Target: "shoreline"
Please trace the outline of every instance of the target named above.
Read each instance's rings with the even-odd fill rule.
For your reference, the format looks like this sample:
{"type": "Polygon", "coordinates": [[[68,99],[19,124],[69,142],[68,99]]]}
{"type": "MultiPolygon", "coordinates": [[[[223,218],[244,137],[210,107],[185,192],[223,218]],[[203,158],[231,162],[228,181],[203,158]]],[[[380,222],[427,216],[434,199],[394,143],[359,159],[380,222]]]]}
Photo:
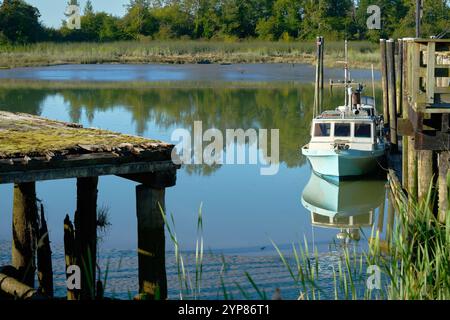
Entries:
{"type": "MultiPolygon", "coordinates": [[[[131,41],[96,43],[38,43],[27,45],[15,45],[0,47],[0,69],[8,68],[48,66],[75,64],[147,64],[151,63],[170,64],[246,64],[250,63],[263,64],[293,63],[300,64],[315,64],[315,42],[280,42],[254,41],[231,42],[188,40],[172,40],[170,41],[151,41],[147,42],[131,41]]],[[[352,69],[366,69],[379,66],[378,45],[367,42],[350,42],[349,57],[352,69]]],[[[341,67],[344,56],[343,43],[339,41],[326,43],[325,52],[325,67],[341,67]]]]}

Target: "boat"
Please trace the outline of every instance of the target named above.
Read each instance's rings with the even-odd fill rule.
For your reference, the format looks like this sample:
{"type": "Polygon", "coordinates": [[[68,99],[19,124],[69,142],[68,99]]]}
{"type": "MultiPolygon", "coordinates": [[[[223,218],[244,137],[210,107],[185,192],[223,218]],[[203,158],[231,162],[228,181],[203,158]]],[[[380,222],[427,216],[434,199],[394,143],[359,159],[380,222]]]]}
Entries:
{"type": "Polygon", "coordinates": [[[310,213],[312,226],[321,228],[334,229],[340,230],[336,236],[340,240],[358,240],[360,228],[372,227],[374,220],[375,210],[382,207],[385,200],[385,180],[371,178],[362,180],[354,180],[338,181],[319,176],[312,171],[310,179],[303,191],[301,199],[302,204],[310,213]]]}
{"type": "Polygon", "coordinates": [[[384,129],[383,117],[377,113],[374,97],[362,96],[363,85],[359,84],[354,88],[354,83],[348,80],[348,63],[346,57],[345,78],[343,85],[345,89],[345,102],[343,106],[338,106],[333,110],[326,110],[313,118],[311,128],[311,139],[309,143],[302,147],[302,154],[308,158],[314,172],[322,175],[342,178],[347,177],[364,175],[376,170],[386,151],[387,143],[384,134],[384,129]]]}

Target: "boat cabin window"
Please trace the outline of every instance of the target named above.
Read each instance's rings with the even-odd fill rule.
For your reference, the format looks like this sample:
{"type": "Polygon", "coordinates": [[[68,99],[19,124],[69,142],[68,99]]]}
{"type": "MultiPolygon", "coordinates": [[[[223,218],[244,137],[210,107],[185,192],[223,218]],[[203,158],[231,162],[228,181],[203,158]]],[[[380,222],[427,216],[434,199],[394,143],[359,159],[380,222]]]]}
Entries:
{"type": "Polygon", "coordinates": [[[361,123],[360,124],[356,123],[355,126],[355,134],[354,134],[356,138],[371,138],[372,136],[371,124],[367,124],[361,123]]]}
{"type": "Polygon", "coordinates": [[[314,136],[317,137],[329,137],[330,135],[330,127],[331,129],[330,123],[315,123],[314,130],[314,136]]]}
{"type": "Polygon", "coordinates": [[[335,123],[334,128],[334,136],[337,137],[350,137],[350,132],[351,128],[350,123],[335,123]]]}

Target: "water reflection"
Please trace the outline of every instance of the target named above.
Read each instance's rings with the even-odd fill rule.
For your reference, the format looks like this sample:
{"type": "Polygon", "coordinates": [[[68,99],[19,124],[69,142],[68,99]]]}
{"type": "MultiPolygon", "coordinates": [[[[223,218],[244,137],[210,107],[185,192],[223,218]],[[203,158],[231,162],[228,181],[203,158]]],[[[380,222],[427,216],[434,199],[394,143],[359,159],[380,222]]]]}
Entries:
{"type": "Polygon", "coordinates": [[[304,189],[301,200],[304,207],[310,211],[312,226],[324,228],[330,228],[339,230],[336,236],[338,240],[346,242],[360,240],[360,232],[361,228],[372,227],[374,222],[375,210],[384,206],[385,198],[385,181],[377,178],[366,178],[362,180],[351,180],[337,181],[320,177],[313,172],[312,173],[309,181],[304,189]]]}
{"type": "MultiPolygon", "coordinates": [[[[192,131],[194,121],[202,121],[204,128],[215,128],[224,132],[228,128],[280,129],[280,163],[284,163],[289,168],[301,166],[305,163],[305,158],[298,153],[299,147],[308,142],[314,95],[314,88],[311,84],[290,83],[281,85],[259,84],[255,87],[229,87],[225,84],[217,87],[203,88],[194,87],[178,88],[147,88],[143,83],[135,87],[123,88],[117,84],[110,88],[90,86],[85,84],[80,88],[59,88],[57,83],[53,87],[34,85],[20,87],[20,83],[15,83],[13,88],[0,88],[0,110],[16,111],[41,115],[43,106],[50,99],[61,98],[66,106],[70,122],[80,122],[84,113],[89,124],[95,123],[96,114],[103,112],[124,111],[131,116],[135,134],[144,136],[150,124],[155,123],[160,131],[169,132],[174,128],[182,128],[192,131]]],[[[335,106],[343,99],[339,93],[325,96],[325,106],[335,106]]],[[[190,173],[201,173],[210,174],[218,169],[218,167],[200,168],[187,168],[190,173]]]]}

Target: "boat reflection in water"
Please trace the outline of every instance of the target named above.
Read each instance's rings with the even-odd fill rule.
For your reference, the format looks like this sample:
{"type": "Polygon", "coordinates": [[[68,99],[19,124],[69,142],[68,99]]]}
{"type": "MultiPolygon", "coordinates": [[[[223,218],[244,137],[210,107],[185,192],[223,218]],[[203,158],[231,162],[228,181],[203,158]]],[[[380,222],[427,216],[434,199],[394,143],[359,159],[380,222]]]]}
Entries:
{"type": "Polygon", "coordinates": [[[364,180],[356,180],[338,181],[319,176],[312,171],[310,179],[303,192],[302,197],[302,203],[305,208],[311,212],[311,217],[312,225],[316,227],[333,228],[340,230],[336,238],[346,243],[360,240],[360,229],[366,227],[371,227],[373,224],[375,209],[380,208],[380,214],[383,216],[385,196],[385,181],[375,178],[367,178],[364,180]]]}

